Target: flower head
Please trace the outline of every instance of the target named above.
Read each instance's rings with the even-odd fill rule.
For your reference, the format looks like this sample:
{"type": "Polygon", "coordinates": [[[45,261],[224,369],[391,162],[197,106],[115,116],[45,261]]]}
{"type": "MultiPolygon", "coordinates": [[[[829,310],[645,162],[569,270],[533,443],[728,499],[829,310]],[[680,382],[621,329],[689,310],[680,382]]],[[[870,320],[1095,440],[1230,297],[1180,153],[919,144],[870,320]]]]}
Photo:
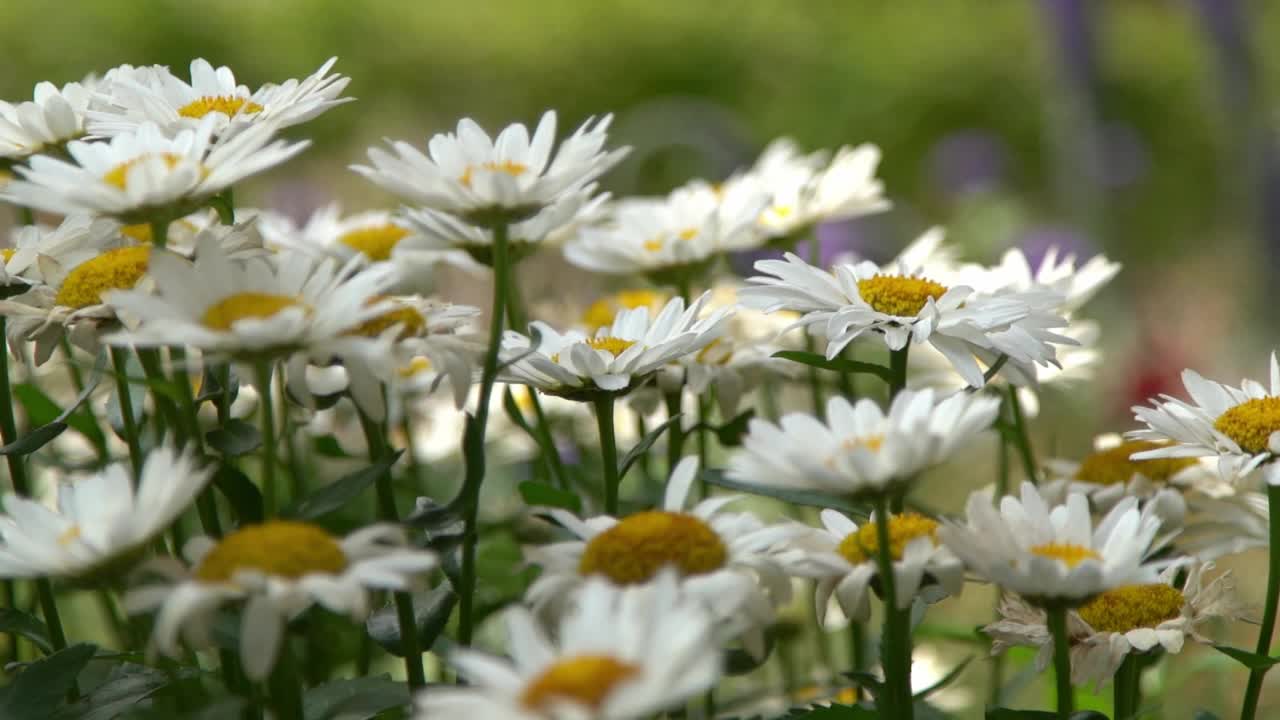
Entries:
{"type": "Polygon", "coordinates": [[[85,114],[90,102],[95,81],[90,77],[83,81],[67,83],[60,88],[49,82],[38,83],[35,87],[32,100],[18,103],[0,102],[0,167],[25,160],[36,154],[45,153],[85,135],[85,114]]]}

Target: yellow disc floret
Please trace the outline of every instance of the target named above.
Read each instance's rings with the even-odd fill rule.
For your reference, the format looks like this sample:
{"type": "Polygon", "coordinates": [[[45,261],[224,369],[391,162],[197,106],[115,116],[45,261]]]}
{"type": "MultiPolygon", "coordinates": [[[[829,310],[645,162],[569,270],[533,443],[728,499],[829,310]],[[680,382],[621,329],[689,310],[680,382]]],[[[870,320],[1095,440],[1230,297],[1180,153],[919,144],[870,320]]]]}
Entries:
{"type": "Polygon", "coordinates": [[[616,686],[639,673],[640,669],[634,665],[606,655],[579,655],[557,661],[539,674],[534,680],[527,685],[521,695],[521,702],[527,709],[540,710],[557,703],[572,702],[598,711],[616,686]]]}
{"type": "MultiPolygon", "coordinates": [[[[890,517],[888,530],[890,553],[894,561],[900,561],[907,545],[916,538],[927,537],[937,544],[936,532],[939,526],[937,521],[916,513],[904,513],[890,517]]],[[[838,547],[839,553],[853,565],[875,560],[879,551],[878,528],[876,522],[868,522],[844,538],[838,547]]]]}
{"type": "Polygon", "coordinates": [[[1139,585],[1123,586],[1103,593],[1078,609],[1078,613],[1095,631],[1124,633],[1139,628],[1155,628],[1162,622],[1178,617],[1186,600],[1180,590],[1165,584],[1139,585]]]}
{"type": "Polygon", "coordinates": [[[116,289],[125,290],[133,288],[147,272],[151,248],[143,246],[109,250],[74,267],[63,280],[55,299],[56,305],[79,309],[102,303],[101,293],[116,289]]]}
{"type": "Polygon", "coordinates": [[[931,299],[936,300],[946,293],[949,288],[925,278],[878,274],[872,277],[857,282],[859,297],[876,311],[888,315],[899,317],[916,317],[931,299]]]}
{"type": "Polygon", "coordinates": [[[429,359],[421,356],[416,356],[407,365],[401,366],[398,370],[398,374],[403,378],[410,378],[421,373],[432,371],[433,366],[429,359]]]}
{"type": "Polygon", "coordinates": [[[1194,458],[1160,458],[1141,460],[1130,460],[1131,454],[1162,448],[1164,444],[1141,440],[1125,441],[1117,446],[1092,453],[1082,460],[1075,476],[1078,481],[1106,485],[1127,483],[1136,473],[1156,482],[1166,482],[1180,471],[1197,464],[1194,458]]]}
{"type": "Polygon", "coordinates": [[[392,252],[399,242],[410,234],[408,229],[393,224],[388,223],[351,230],[338,238],[339,242],[361,253],[373,261],[386,261],[390,259],[392,252]]]}
{"type": "Polygon", "coordinates": [[[6,263],[11,260],[14,255],[17,251],[16,248],[4,248],[0,250],[0,258],[6,263]]]}
{"type": "MultiPolygon", "coordinates": [[[[348,331],[347,335],[358,335],[368,337],[377,337],[394,325],[399,325],[401,329],[396,339],[402,340],[423,334],[426,327],[426,320],[418,310],[409,304],[397,303],[394,308],[370,319],[348,331]]],[[[368,302],[373,303],[387,299],[382,297],[374,297],[368,302]]]]}
{"type": "Polygon", "coordinates": [[[643,583],[654,577],[661,568],[672,565],[684,576],[706,574],[723,567],[728,557],[728,551],[718,534],[702,520],[692,515],[661,511],[648,511],[631,515],[593,538],[587,545],[579,563],[579,571],[583,576],[601,574],[620,585],[643,583]]]}
{"type": "Polygon", "coordinates": [[[610,326],[620,311],[644,307],[650,308],[651,313],[657,312],[668,300],[667,296],[657,291],[645,289],[631,289],[618,292],[600,299],[591,304],[583,314],[582,321],[593,332],[600,328],[610,326]]]}
{"type": "Polygon", "coordinates": [[[502,172],[516,178],[529,170],[527,165],[509,160],[500,162],[487,162],[476,165],[469,165],[463,174],[460,178],[460,182],[470,189],[474,173],[477,168],[494,172],[502,172]]]}
{"type": "Polygon", "coordinates": [[[615,356],[619,355],[634,345],[635,341],[627,340],[610,336],[587,339],[586,343],[593,349],[606,351],[615,356]]]}
{"type": "Polygon", "coordinates": [[[1267,452],[1271,434],[1280,430],[1280,397],[1264,397],[1252,399],[1228,409],[1214,421],[1214,428],[1231,439],[1244,451],[1253,454],[1267,452]]]}
{"type": "Polygon", "coordinates": [[[1099,560],[1103,559],[1097,552],[1089,548],[1075,544],[1054,542],[1031,547],[1029,552],[1040,556],[1058,560],[1066,564],[1068,568],[1074,568],[1086,559],[1099,560]]]}
{"type": "Polygon", "coordinates": [[[267,574],[286,578],[295,579],[311,574],[336,574],[346,570],[348,559],[336,539],[317,526],[306,523],[287,521],[272,521],[267,523],[247,526],[225,536],[204,557],[194,571],[194,576],[199,580],[210,582],[227,582],[233,579],[237,571],[254,570],[267,574]]]}
{"type": "Polygon", "coordinates": [[[160,157],[170,170],[185,158],[177,153],[163,152],[164,153],[147,154],[141,155],[125,162],[117,165],[103,175],[103,181],[123,191],[127,189],[128,174],[134,166],[150,157],[160,157]]]}
{"type": "Polygon", "coordinates": [[[178,114],[183,117],[194,119],[199,119],[210,113],[221,113],[230,117],[240,114],[255,114],[264,110],[263,106],[246,98],[227,95],[222,96],[207,96],[196,99],[178,109],[178,114]]]}
{"type": "Polygon", "coordinates": [[[305,307],[297,297],[275,294],[255,292],[245,292],[231,295],[217,302],[206,309],[202,318],[202,324],[211,329],[222,331],[230,331],[233,325],[238,321],[249,318],[267,319],[288,308],[305,307]]]}

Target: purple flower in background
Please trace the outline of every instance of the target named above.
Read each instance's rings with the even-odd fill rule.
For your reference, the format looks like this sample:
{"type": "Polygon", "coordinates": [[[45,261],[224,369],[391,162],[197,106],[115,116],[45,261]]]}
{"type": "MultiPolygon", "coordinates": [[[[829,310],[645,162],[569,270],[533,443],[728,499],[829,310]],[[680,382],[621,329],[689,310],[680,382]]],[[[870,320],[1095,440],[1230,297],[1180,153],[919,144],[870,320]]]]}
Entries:
{"type": "MultiPolygon", "coordinates": [[[[883,261],[875,256],[877,240],[882,234],[879,230],[879,217],[860,217],[842,221],[818,224],[813,231],[818,243],[819,265],[825,268],[830,266],[838,256],[850,253],[878,261],[883,261]]],[[[759,260],[783,258],[784,251],[775,249],[761,249],[730,253],[728,259],[732,271],[739,276],[746,277],[757,274],[753,266],[759,260]]],[[[808,262],[811,257],[811,239],[798,242],[794,252],[808,262]]]]}
{"type": "Polygon", "coordinates": [[[934,184],[943,194],[953,197],[986,190],[999,185],[1005,178],[1008,154],[1005,144],[998,136],[987,131],[972,129],[954,132],[942,138],[930,149],[928,161],[929,174],[934,184]]]}
{"type": "Polygon", "coordinates": [[[1055,246],[1058,250],[1059,257],[1073,253],[1079,260],[1085,260],[1100,252],[1095,243],[1086,235],[1072,228],[1046,225],[1030,228],[1015,240],[1015,246],[1020,247],[1033,269],[1039,267],[1048,251],[1055,246]]]}

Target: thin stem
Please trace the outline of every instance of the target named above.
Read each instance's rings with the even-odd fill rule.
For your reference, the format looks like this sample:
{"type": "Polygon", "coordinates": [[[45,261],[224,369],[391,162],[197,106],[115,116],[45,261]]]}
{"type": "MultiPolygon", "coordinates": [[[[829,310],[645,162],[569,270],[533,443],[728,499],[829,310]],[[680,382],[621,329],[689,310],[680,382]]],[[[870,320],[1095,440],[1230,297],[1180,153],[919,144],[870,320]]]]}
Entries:
{"type": "Polygon", "coordinates": [[[619,510],[619,483],[617,450],[614,423],[614,396],[608,395],[593,400],[602,454],[602,474],[604,490],[605,513],[617,517],[619,510]]]}
{"type": "MultiPolygon", "coordinates": [[[[9,369],[9,355],[7,341],[7,318],[0,314],[0,343],[4,343],[4,347],[0,349],[0,419],[0,437],[6,445],[17,441],[17,434],[9,369]]],[[[10,454],[6,456],[11,482],[15,493],[25,497],[30,495],[30,488],[26,472],[25,456],[20,454],[10,454]]]]}
{"type": "MultiPolygon", "coordinates": [[[[1278,602],[1280,602],[1280,522],[1277,522],[1277,514],[1280,514],[1280,485],[1269,485],[1267,489],[1269,509],[1271,511],[1268,578],[1263,618],[1255,651],[1257,655],[1270,656],[1271,639],[1276,623],[1278,602]]],[[[1241,714],[1241,720],[1253,720],[1261,694],[1263,680],[1270,667],[1263,667],[1250,672],[1241,714]]]]}
{"type": "MultiPolygon", "coordinates": [[[[813,413],[817,418],[821,419],[825,417],[825,400],[822,380],[816,367],[806,366],[809,390],[812,403],[813,413]]],[[[813,353],[817,351],[816,339],[805,330],[804,343],[806,352],[813,353]]]]}
{"type": "Polygon", "coordinates": [[[909,357],[910,345],[909,343],[898,350],[890,350],[890,364],[891,378],[889,384],[890,402],[906,387],[907,375],[907,366],[909,357]]]}
{"type": "Polygon", "coordinates": [[[276,389],[281,409],[282,440],[285,448],[285,454],[289,476],[289,489],[290,497],[296,499],[301,497],[305,494],[304,479],[304,474],[302,470],[301,461],[295,439],[296,434],[290,413],[284,375],[280,372],[276,379],[276,389]]]}
{"type": "MultiPolygon", "coordinates": [[[[678,464],[682,456],[685,437],[682,420],[671,423],[667,430],[667,448],[668,474],[678,464]]],[[[682,411],[682,389],[663,394],[665,403],[668,419],[677,417],[682,411]]]]}
{"type": "Polygon", "coordinates": [[[1140,681],[1141,666],[1139,656],[1131,652],[1125,656],[1113,679],[1113,720],[1128,720],[1133,717],[1137,710],[1138,685],[1140,681]]]}
{"type": "MultiPolygon", "coordinates": [[[[865,627],[862,621],[850,619],[848,629],[848,637],[850,656],[850,664],[853,671],[865,671],[867,667],[866,648],[865,627]]],[[[862,694],[861,689],[855,686],[855,698],[860,699],[862,694]]]]}
{"type": "Polygon", "coordinates": [[[427,493],[428,477],[427,469],[419,457],[416,448],[411,413],[404,411],[401,418],[401,431],[405,438],[405,452],[408,457],[410,472],[414,482],[414,486],[417,492],[424,495],[427,493]]]}
{"type": "Polygon", "coordinates": [[[262,449],[261,473],[264,508],[264,516],[269,519],[276,516],[278,496],[277,489],[275,452],[276,448],[275,419],[272,385],[272,365],[270,361],[262,360],[255,364],[255,371],[261,405],[262,449]]]}
{"type": "Polygon", "coordinates": [[[128,377],[127,362],[128,354],[126,349],[118,346],[111,346],[109,351],[113,366],[120,409],[133,477],[135,488],[141,476],[143,462],[137,422],[134,416],[128,377]]]}
{"type": "Polygon", "coordinates": [[[1018,451],[1028,481],[1034,484],[1038,484],[1037,464],[1034,455],[1023,411],[1018,397],[1017,388],[1011,385],[1007,389],[1007,399],[1013,423],[1015,445],[1018,451]]]}
{"type": "Polygon", "coordinates": [[[270,696],[270,704],[276,720],[303,720],[303,702],[301,685],[292,651],[288,646],[288,639],[284,638],[276,664],[268,680],[268,685],[270,696]]]}
{"type": "Polygon", "coordinates": [[[235,223],[235,213],[234,192],[232,187],[228,187],[221,193],[215,197],[213,202],[210,203],[215,209],[219,216],[221,224],[226,225],[231,225],[235,223]]]}
{"type": "Polygon", "coordinates": [[[888,509],[889,499],[883,492],[875,498],[875,525],[877,536],[877,550],[878,574],[885,614],[882,644],[882,663],[885,687],[881,697],[877,698],[878,708],[883,717],[899,720],[910,720],[914,716],[910,682],[911,648],[909,620],[909,612],[898,608],[896,587],[889,531],[890,514],[888,509]]]}
{"type": "MultiPolygon", "coordinates": [[[[709,467],[709,454],[710,432],[708,426],[710,415],[710,399],[704,395],[699,395],[697,399],[698,405],[698,428],[697,437],[699,468],[705,469],[709,467]]],[[[709,494],[709,488],[704,476],[699,476],[699,497],[704,500],[709,494]]]]}
{"type": "Polygon", "coordinates": [[[150,225],[153,245],[158,248],[164,249],[167,245],[168,230],[170,222],[168,218],[164,218],[151,221],[150,225]]]}
{"type": "Polygon", "coordinates": [[[569,485],[567,475],[547,417],[541,405],[536,391],[530,388],[528,392],[535,417],[534,431],[539,435],[538,440],[544,448],[545,459],[558,486],[562,489],[569,490],[569,485]]]}
{"type": "MultiPolygon", "coordinates": [[[[996,490],[992,503],[998,507],[1001,498],[1008,494],[1010,468],[1008,444],[1004,437],[999,437],[997,451],[997,467],[996,490]]],[[[1006,660],[1006,653],[1000,653],[992,658],[988,692],[988,705],[999,707],[1004,683],[1004,668],[1006,660]]],[[[996,604],[998,608],[1000,596],[998,591],[996,597],[996,604]]]]}
{"type": "Polygon", "coordinates": [[[1060,606],[1046,609],[1048,625],[1054,644],[1054,660],[1057,694],[1057,712],[1059,720],[1068,720],[1075,709],[1071,673],[1069,642],[1067,631],[1067,609],[1060,606]]]}
{"type": "MultiPolygon", "coordinates": [[[[67,647],[67,639],[60,618],[54,593],[51,582],[48,578],[39,578],[35,580],[35,584],[43,617],[48,628],[50,642],[55,652],[63,650],[67,647]]],[[[72,699],[78,698],[79,692],[77,683],[73,680],[68,695],[72,699]]]]}
{"type": "Polygon", "coordinates": [[[21,225],[28,226],[35,225],[35,220],[34,211],[29,207],[23,206],[18,208],[19,221],[21,225]]]}

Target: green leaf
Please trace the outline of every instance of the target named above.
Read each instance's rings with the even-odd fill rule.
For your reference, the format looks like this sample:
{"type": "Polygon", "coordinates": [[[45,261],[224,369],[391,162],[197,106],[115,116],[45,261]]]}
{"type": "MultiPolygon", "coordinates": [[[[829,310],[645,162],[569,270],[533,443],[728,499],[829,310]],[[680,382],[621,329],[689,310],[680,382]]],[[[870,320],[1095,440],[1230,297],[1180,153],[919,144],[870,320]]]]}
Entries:
{"type": "Polygon", "coordinates": [[[682,417],[681,413],[671,417],[648,433],[627,452],[620,464],[618,476],[620,480],[624,477],[631,467],[648,451],[661,435],[675,423],[679,422],[682,417]]]}
{"type": "MultiPolygon", "coordinates": [[[[430,650],[447,624],[458,597],[449,586],[441,586],[426,592],[413,594],[414,615],[420,650],[430,650]]],[[[370,637],[388,652],[398,657],[404,657],[399,624],[395,606],[393,602],[376,611],[367,619],[365,626],[370,637]]]]}
{"type": "Polygon", "coordinates": [[[237,419],[230,419],[226,425],[207,432],[205,438],[209,446],[216,450],[225,457],[237,457],[250,454],[262,446],[262,438],[259,429],[253,424],[237,419]]]}
{"type": "Polygon", "coordinates": [[[8,685],[0,689],[0,718],[7,720],[49,720],[53,715],[54,710],[61,705],[68,691],[72,687],[81,671],[95,655],[96,647],[90,644],[77,644],[30,664],[8,685]]]}
{"type": "Polygon", "coordinates": [[[892,372],[888,367],[877,364],[851,360],[839,357],[829,360],[820,354],[800,351],[778,351],[772,357],[784,359],[822,369],[857,374],[869,374],[874,375],[886,382],[890,382],[892,378],[892,372]]]}
{"type": "Polygon", "coordinates": [[[26,638],[38,647],[46,654],[50,653],[53,648],[48,636],[48,629],[43,621],[32,615],[13,608],[0,609],[0,632],[26,638]]]}
{"type": "Polygon", "coordinates": [[[1234,659],[1250,670],[1256,670],[1269,668],[1280,662],[1280,658],[1274,658],[1260,655],[1237,648],[1219,645],[1212,646],[1220,652],[1234,659]]]}
{"type": "Polygon", "coordinates": [[[747,432],[748,426],[755,413],[755,409],[749,409],[714,429],[715,433],[720,444],[726,447],[735,447],[741,444],[741,437],[747,432]]]}
{"type": "Polygon", "coordinates": [[[344,451],[335,437],[331,435],[326,435],[315,438],[313,445],[314,450],[317,454],[325,457],[340,458],[348,458],[351,456],[344,451]]]}
{"type": "Polygon", "coordinates": [[[221,464],[213,477],[212,483],[224,496],[235,511],[241,525],[261,522],[264,516],[262,495],[256,486],[243,472],[228,464],[221,464]]]}
{"type": "MultiPolygon", "coordinates": [[[[26,455],[38,450],[62,433],[68,426],[75,424],[92,440],[106,442],[94,420],[81,417],[73,420],[72,416],[88,398],[100,380],[105,362],[105,353],[99,353],[92,375],[86,379],[84,388],[67,408],[59,412],[56,404],[34,386],[27,386],[32,389],[24,392],[32,405],[28,412],[33,424],[41,425],[26,435],[0,448],[0,455],[26,455]],[[85,422],[95,425],[94,430],[88,431],[85,422]]],[[[20,385],[12,389],[22,403],[23,393],[20,385]]]]}
{"type": "Polygon", "coordinates": [[[943,688],[955,681],[963,672],[974,658],[973,656],[967,657],[940,679],[928,687],[914,694],[915,699],[922,699],[943,688]]]}
{"type": "Polygon", "coordinates": [[[12,443],[0,447],[0,455],[25,455],[35,452],[50,442],[63,432],[68,426],[61,422],[55,422],[38,428],[19,438],[12,443]]]}
{"type": "Polygon", "coordinates": [[[367,719],[394,708],[406,707],[411,700],[406,684],[393,681],[386,674],[378,676],[353,678],[331,681],[307,691],[303,698],[303,713],[305,720],[327,720],[341,716],[344,720],[367,719]]]}
{"type": "Polygon", "coordinates": [[[769,497],[798,505],[833,509],[843,512],[861,520],[869,518],[869,511],[864,507],[856,505],[841,497],[820,492],[746,484],[726,478],[721,470],[715,469],[702,470],[702,477],[708,483],[731,490],[769,497]]]}
{"type": "Polygon", "coordinates": [[[292,504],[280,513],[284,516],[307,520],[317,519],[342,508],[358,496],[381,475],[387,472],[404,451],[398,449],[388,457],[372,465],[349,474],[292,504]]]}
{"type": "Polygon", "coordinates": [[[194,670],[181,671],[181,675],[175,677],[154,668],[130,663],[123,663],[112,668],[106,680],[87,695],[54,716],[54,720],[111,720],[119,716],[138,703],[150,697],[171,684],[196,677],[199,673],[194,670]]]}
{"type": "Polygon", "coordinates": [[[33,426],[43,426],[55,421],[62,411],[60,407],[46,394],[38,387],[29,383],[21,383],[11,388],[14,395],[25,411],[29,424],[33,426]]]}
{"type": "Polygon", "coordinates": [[[526,504],[532,506],[543,506],[560,508],[568,510],[576,514],[581,512],[582,508],[581,499],[574,493],[556,488],[546,484],[533,481],[525,481],[518,484],[518,489],[526,504]]]}

